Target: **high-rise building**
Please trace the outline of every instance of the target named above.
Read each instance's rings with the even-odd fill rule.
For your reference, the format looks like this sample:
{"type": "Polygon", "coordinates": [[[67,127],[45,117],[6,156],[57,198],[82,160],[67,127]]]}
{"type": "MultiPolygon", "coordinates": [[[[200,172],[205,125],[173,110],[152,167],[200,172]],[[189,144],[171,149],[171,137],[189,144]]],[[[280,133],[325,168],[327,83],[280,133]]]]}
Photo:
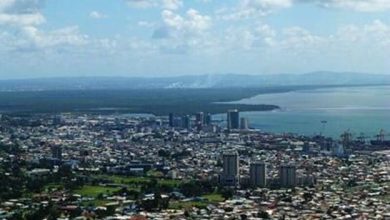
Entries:
{"type": "Polygon", "coordinates": [[[185,115],[187,116],[183,116],[182,119],[182,127],[186,129],[191,129],[191,119],[189,115],[185,115]]]}
{"type": "Polygon", "coordinates": [[[235,129],[239,129],[239,112],[236,108],[235,110],[229,110],[227,114],[227,126],[228,130],[235,129]]]}
{"type": "Polygon", "coordinates": [[[207,113],[205,117],[205,124],[207,125],[211,125],[212,121],[212,115],[209,113],[207,113]]]}
{"type": "Polygon", "coordinates": [[[297,180],[296,175],[296,166],[294,165],[283,165],[280,167],[279,174],[279,179],[281,187],[289,188],[291,187],[295,187],[296,185],[297,180]]]}
{"type": "Polygon", "coordinates": [[[240,129],[245,130],[247,130],[249,127],[248,123],[248,119],[246,118],[241,118],[240,121],[240,129]]]}
{"type": "Polygon", "coordinates": [[[62,148],[59,146],[52,146],[51,149],[52,154],[52,158],[59,159],[57,160],[62,160],[62,148]]]}
{"type": "Polygon", "coordinates": [[[204,123],[204,113],[202,112],[197,112],[199,113],[196,113],[195,117],[197,125],[198,124],[199,124],[203,125],[204,123]]]}
{"type": "Polygon", "coordinates": [[[174,114],[173,113],[169,113],[169,127],[174,127],[174,114]]]}
{"type": "Polygon", "coordinates": [[[223,153],[223,170],[222,179],[221,179],[223,184],[229,186],[235,186],[239,185],[239,156],[237,152],[231,152],[227,153],[223,153]]]}
{"type": "Polygon", "coordinates": [[[250,164],[250,182],[251,186],[258,187],[266,187],[266,164],[263,162],[254,162],[250,164]]]}

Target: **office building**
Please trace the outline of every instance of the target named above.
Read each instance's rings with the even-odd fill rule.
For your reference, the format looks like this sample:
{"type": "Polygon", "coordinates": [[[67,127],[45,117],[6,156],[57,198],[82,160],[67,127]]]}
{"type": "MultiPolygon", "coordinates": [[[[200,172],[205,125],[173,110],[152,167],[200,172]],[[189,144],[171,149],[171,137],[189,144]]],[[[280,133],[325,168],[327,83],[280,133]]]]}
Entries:
{"type": "Polygon", "coordinates": [[[169,122],[169,127],[174,127],[174,114],[173,113],[169,113],[169,120],[168,118],[169,122]]]}
{"type": "Polygon", "coordinates": [[[248,123],[248,119],[246,118],[241,118],[240,121],[240,129],[245,130],[247,130],[249,127],[248,123]]]}
{"type": "Polygon", "coordinates": [[[205,117],[205,124],[207,125],[211,125],[212,121],[212,115],[209,113],[207,113],[205,117]]]}
{"type": "Polygon", "coordinates": [[[199,112],[195,115],[195,119],[196,125],[198,129],[202,129],[204,122],[204,114],[203,112],[199,112]]]}
{"type": "Polygon", "coordinates": [[[230,152],[228,153],[224,153],[223,156],[223,173],[221,179],[223,184],[227,186],[235,186],[239,185],[239,157],[237,152],[230,152]]]}
{"type": "Polygon", "coordinates": [[[294,165],[282,165],[280,168],[279,172],[279,176],[280,186],[283,187],[287,188],[291,188],[296,186],[296,166],[294,165]]]}
{"type": "Polygon", "coordinates": [[[228,130],[235,129],[239,129],[239,112],[236,108],[235,110],[229,110],[227,114],[227,126],[228,130]]]}
{"type": "Polygon", "coordinates": [[[52,154],[52,158],[60,160],[62,160],[62,148],[59,146],[52,146],[51,149],[52,154]]]}
{"type": "Polygon", "coordinates": [[[191,117],[188,115],[184,116],[182,118],[182,127],[189,130],[190,128],[191,130],[191,117]]]}
{"type": "Polygon", "coordinates": [[[254,162],[250,164],[250,185],[254,187],[266,187],[266,164],[262,162],[254,162]]]}

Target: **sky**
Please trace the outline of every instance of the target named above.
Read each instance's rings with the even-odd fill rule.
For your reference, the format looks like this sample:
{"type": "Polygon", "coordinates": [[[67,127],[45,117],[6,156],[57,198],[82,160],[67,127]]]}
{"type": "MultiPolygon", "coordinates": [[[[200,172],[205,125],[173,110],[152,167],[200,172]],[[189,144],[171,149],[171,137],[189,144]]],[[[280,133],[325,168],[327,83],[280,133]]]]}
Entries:
{"type": "Polygon", "coordinates": [[[318,71],[356,72],[390,74],[390,0],[208,0],[0,0],[0,79],[34,78],[41,77],[130,76],[143,77],[230,73],[239,74],[258,74],[303,73],[318,71]]]}

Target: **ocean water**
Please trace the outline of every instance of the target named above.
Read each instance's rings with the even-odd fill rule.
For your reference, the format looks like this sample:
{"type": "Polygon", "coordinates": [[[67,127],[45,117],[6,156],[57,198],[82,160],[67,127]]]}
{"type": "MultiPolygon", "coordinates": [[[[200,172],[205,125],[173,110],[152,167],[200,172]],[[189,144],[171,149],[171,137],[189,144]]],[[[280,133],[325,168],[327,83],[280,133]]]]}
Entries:
{"type": "Polygon", "coordinates": [[[349,130],[356,137],[362,135],[373,138],[382,128],[390,135],[390,86],[378,86],[374,87],[353,87],[335,88],[295,91],[286,93],[274,94],[265,94],[242,100],[235,102],[245,104],[274,104],[280,106],[280,110],[269,112],[245,112],[241,113],[241,117],[248,117],[250,126],[265,131],[280,133],[287,132],[306,135],[322,134],[329,137],[338,138],[342,132],[349,130]]]}

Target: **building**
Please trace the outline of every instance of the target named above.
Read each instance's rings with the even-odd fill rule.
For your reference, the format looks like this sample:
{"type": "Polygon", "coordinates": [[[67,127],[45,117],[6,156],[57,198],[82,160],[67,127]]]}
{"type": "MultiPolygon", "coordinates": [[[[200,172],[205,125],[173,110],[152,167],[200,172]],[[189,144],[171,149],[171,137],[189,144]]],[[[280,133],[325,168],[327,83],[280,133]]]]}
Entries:
{"type": "Polygon", "coordinates": [[[189,130],[190,128],[191,130],[191,117],[188,115],[184,116],[182,118],[182,127],[189,130]]]}
{"type": "Polygon", "coordinates": [[[52,146],[51,148],[52,158],[57,159],[61,161],[62,159],[62,148],[59,146],[52,146]]]}
{"type": "Polygon", "coordinates": [[[297,180],[296,175],[296,166],[294,165],[283,165],[280,167],[279,174],[279,182],[281,187],[289,188],[297,186],[296,185],[297,180]]]}
{"type": "Polygon", "coordinates": [[[224,153],[223,156],[223,173],[221,178],[222,184],[226,185],[227,186],[235,186],[239,185],[239,156],[237,152],[232,152],[228,153],[224,153]]]}
{"type": "Polygon", "coordinates": [[[235,129],[239,129],[239,111],[236,109],[232,110],[229,110],[227,114],[227,126],[228,130],[235,129]]]}
{"type": "Polygon", "coordinates": [[[198,112],[197,114],[196,112],[195,119],[196,126],[199,130],[202,129],[204,122],[204,113],[202,112],[198,112]]]}
{"type": "Polygon", "coordinates": [[[311,153],[310,152],[310,144],[306,142],[305,142],[302,148],[302,153],[307,154],[311,153]]]}
{"type": "Polygon", "coordinates": [[[174,114],[173,113],[169,113],[169,127],[174,127],[174,114]]]}
{"type": "Polygon", "coordinates": [[[205,124],[207,125],[211,125],[212,121],[212,115],[209,113],[207,113],[205,117],[205,124]]]}
{"type": "Polygon", "coordinates": [[[254,162],[250,164],[250,185],[256,187],[266,187],[266,164],[262,162],[254,162]]]}
{"type": "Polygon", "coordinates": [[[241,118],[240,121],[240,129],[245,130],[247,130],[249,127],[248,123],[248,119],[246,118],[241,118]]]}

